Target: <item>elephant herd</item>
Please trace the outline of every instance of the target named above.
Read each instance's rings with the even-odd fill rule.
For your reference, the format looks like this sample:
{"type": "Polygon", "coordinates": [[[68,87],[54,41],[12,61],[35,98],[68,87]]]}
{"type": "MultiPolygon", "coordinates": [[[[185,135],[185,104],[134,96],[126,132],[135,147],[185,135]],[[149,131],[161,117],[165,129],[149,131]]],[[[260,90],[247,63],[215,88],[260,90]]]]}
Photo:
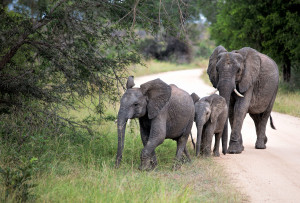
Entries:
{"type": "Polygon", "coordinates": [[[270,116],[271,127],[275,129],[271,116],[271,111],[274,103],[278,88],[279,78],[278,68],[275,62],[267,56],[251,48],[247,47],[229,52],[223,46],[217,46],[210,57],[207,72],[212,85],[218,90],[220,95],[214,94],[200,99],[195,93],[190,94],[173,84],[169,85],[159,79],[152,80],[141,85],[140,88],[133,88],[134,84],[133,75],[128,78],[126,86],[127,89],[121,99],[117,122],[118,130],[118,145],[116,161],[116,168],[121,163],[124,144],[126,123],[128,119],[139,118],[141,139],[144,146],[141,153],[141,159],[140,170],[151,170],[155,168],[157,164],[155,149],[157,146],[163,143],[165,139],[172,139],[177,142],[176,163],[182,163],[184,153],[189,162],[190,158],[186,145],[194,121],[197,128],[196,156],[203,155],[207,156],[211,154],[211,147],[213,136],[215,134],[215,144],[213,150],[213,156],[219,156],[219,145],[222,137],[222,154],[230,153],[235,154],[241,153],[244,149],[241,131],[244,119],[248,112],[255,124],[257,137],[255,148],[260,149],[265,149],[267,141],[266,130],[267,122],[270,116]],[[228,118],[231,128],[231,133],[228,148],[228,118]]]}

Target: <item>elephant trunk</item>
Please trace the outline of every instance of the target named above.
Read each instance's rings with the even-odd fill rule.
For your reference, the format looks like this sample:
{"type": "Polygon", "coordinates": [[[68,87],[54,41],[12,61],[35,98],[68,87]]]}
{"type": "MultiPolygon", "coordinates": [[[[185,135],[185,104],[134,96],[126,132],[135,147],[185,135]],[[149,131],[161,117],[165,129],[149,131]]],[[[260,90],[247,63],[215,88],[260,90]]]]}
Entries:
{"type": "Polygon", "coordinates": [[[201,142],[203,142],[202,137],[203,129],[203,125],[199,125],[198,123],[197,128],[197,134],[196,149],[196,156],[199,156],[201,151],[200,149],[201,147],[201,142]]]}
{"type": "MultiPolygon", "coordinates": [[[[228,109],[228,114],[229,116],[229,108],[230,100],[232,92],[236,89],[235,85],[229,82],[227,83],[222,83],[218,85],[218,88],[220,95],[221,96],[225,98],[227,107],[228,109]]],[[[227,152],[228,142],[228,115],[227,118],[224,127],[222,135],[222,153],[225,155],[227,152]]]]}
{"type": "Polygon", "coordinates": [[[120,165],[122,158],[122,154],[124,147],[124,142],[125,134],[126,124],[128,119],[125,114],[124,112],[120,111],[119,110],[117,122],[118,130],[118,145],[116,161],[116,167],[118,168],[120,165]]]}

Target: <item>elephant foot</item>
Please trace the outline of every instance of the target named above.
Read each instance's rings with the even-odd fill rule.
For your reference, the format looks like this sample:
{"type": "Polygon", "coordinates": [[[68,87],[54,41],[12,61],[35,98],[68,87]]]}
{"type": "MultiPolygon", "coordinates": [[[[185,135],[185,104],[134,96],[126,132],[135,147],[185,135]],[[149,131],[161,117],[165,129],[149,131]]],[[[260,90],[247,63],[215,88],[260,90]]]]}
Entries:
{"type": "Polygon", "coordinates": [[[227,154],[227,149],[222,149],[222,154],[225,155],[227,154]]]}
{"type": "Polygon", "coordinates": [[[155,160],[151,160],[150,163],[153,171],[154,168],[156,168],[157,164],[156,158],[155,160]]]}
{"type": "Polygon", "coordinates": [[[155,166],[152,165],[148,166],[140,165],[138,169],[142,171],[149,171],[154,170],[155,166]]]}
{"type": "Polygon", "coordinates": [[[157,162],[152,161],[154,160],[147,159],[142,161],[140,167],[139,165],[139,170],[144,171],[150,171],[154,169],[156,167],[157,163],[157,162]]]}
{"type": "Polygon", "coordinates": [[[203,152],[202,155],[202,157],[210,157],[211,156],[211,152],[203,152]]]}
{"type": "Polygon", "coordinates": [[[214,151],[213,154],[214,157],[219,157],[220,155],[221,154],[217,151],[214,151]]]}
{"type": "Polygon", "coordinates": [[[268,140],[267,136],[265,136],[264,140],[264,144],[266,144],[268,140]]]}
{"type": "Polygon", "coordinates": [[[181,163],[186,163],[191,162],[191,161],[190,157],[186,156],[182,156],[181,161],[181,163]]]}
{"type": "Polygon", "coordinates": [[[179,170],[181,168],[182,164],[182,162],[178,160],[175,160],[175,161],[172,168],[174,170],[179,170]]]}
{"type": "Polygon", "coordinates": [[[228,153],[233,154],[239,154],[244,150],[244,146],[239,143],[240,142],[234,141],[230,141],[228,151],[228,153]]]}
{"type": "Polygon", "coordinates": [[[265,138],[263,141],[257,140],[255,146],[256,149],[266,149],[265,140],[265,138]]]}

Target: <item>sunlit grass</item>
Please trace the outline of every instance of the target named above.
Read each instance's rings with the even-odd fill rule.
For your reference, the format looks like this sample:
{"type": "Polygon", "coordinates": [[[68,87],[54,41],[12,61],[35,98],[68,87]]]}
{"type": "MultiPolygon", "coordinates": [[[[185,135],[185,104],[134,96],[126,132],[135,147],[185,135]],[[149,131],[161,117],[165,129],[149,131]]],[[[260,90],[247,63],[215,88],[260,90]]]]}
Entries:
{"type": "Polygon", "coordinates": [[[281,113],[288,114],[293,116],[300,117],[300,91],[293,91],[284,90],[283,88],[279,87],[279,88],[276,99],[274,104],[273,111],[279,112],[281,113]]]}

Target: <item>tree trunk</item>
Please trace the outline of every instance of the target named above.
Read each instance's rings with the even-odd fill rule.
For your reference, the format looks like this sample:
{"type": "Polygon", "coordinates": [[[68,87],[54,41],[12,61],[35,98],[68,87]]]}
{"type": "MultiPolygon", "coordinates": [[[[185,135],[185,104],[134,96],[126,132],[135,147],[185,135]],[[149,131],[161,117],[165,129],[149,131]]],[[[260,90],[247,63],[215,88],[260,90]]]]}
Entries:
{"type": "Polygon", "coordinates": [[[285,59],[287,60],[284,60],[284,64],[282,65],[283,77],[284,82],[289,82],[291,77],[291,63],[289,59],[285,59]]]}

